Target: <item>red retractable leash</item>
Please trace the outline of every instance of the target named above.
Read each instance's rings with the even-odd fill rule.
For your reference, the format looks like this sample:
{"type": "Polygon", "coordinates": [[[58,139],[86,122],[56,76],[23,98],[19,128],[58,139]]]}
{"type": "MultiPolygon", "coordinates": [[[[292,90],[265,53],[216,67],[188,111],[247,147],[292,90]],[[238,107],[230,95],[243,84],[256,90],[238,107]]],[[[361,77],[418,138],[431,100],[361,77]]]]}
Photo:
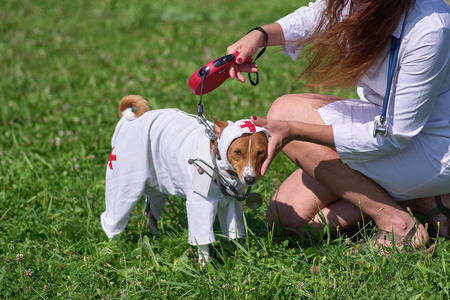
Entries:
{"type": "MultiPolygon", "coordinates": [[[[202,95],[214,90],[230,77],[228,69],[235,61],[239,53],[235,53],[233,54],[225,55],[210,62],[198,69],[190,78],[188,83],[191,90],[195,95],[200,95],[200,99],[197,108],[197,121],[205,126],[207,137],[211,140],[217,140],[218,138],[215,133],[212,126],[208,122],[203,113],[202,95]]],[[[207,174],[210,178],[214,180],[224,195],[232,196],[236,199],[241,202],[245,200],[248,207],[252,209],[258,209],[262,204],[262,197],[257,193],[251,193],[251,186],[248,187],[246,193],[241,196],[239,193],[234,187],[217,169],[199,158],[194,159],[189,159],[188,163],[196,166],[199,174],[207,174]],[[197,161],[202,162],[204,166],[209,167],[213,173],[205,172],[204,168],[198,165],[197,161]],[[228,193],[226,187],[230,190],[231,194],[228,193]]],[[[248,57],[245,62],[248,63],[253,63],[252,57],[248,57]]],[[[255,83],[249,77],[252,84],[256,85],[259,80],[255,83]]]]}
{"type": "MultiPolygon", "coordinates": [[[[190,78],[188,82],[190,88],[193,93],[200,96],[199,102],[197,106],[197,118],[198,122],[204,125],[208,130],[208,137],[211,139],[217,139],[216,135],[207,121],[203,113],[202,95],[214,90],[230,77],[228,69],[235,61],[239,53],[235,53],[233,54],[229,54],[216,59],[199,68],[190,78]]],[[[255,30],[262,32],[265,41],[265,45],[257,55],[257,56],[253,62],[252,57],[247,57],[245,61],[247,63],[254,63],[266,50],[268,43],[268,35],[266,31],[260,27],[256,27],[247,32],[247,34],[255,30]]],[[[256,81],[254,82],[251,77],[251,73],[249,73],[249,79],[252,85],[256,86],[259,82],[259,74],[256,72],[256,81]]]]}
{"type": "MultiPolygon", "coordinates": [[[[198,122],[204,125],[208,130],[207,132],[208,138],[212,140],[217,138],[212,128],[208,123],[203,111],[202,96],[214,90],[221,85],[224,81],[230,77],[228,69],[234,63],[239,53],[235,53],[226,55],[211,61],[197,70],[190,78],[188,82],[190,88],[193,93],[200,96],[198,105],[197,106],[197,118],[198,122]]],[[[248,57],[245,63],[252,63],[252,58],[248,57]]]]}
{"type": "MultiPolygon", "coordinates": [[[[199,95],[206,94],[214,90],[221,85],[224,81],[230,77],[228,70],[230,66],[234,63],[239,53],[232,54],[226,55],[209,62],[197,70],[190,78],[188,83],[191,90],[194,94],[199,95]]],[[[247,63],[251,63],[253,62],[251,57],[248,57],[245,62],[247,63]]]]}
{"type": "MultiPolygon", "coordinates": [[[[190,88],[193,93],[201,96],[214,90],[230,77],[229,74],[228,69],[235,61],[239,53],[235,53],[226,55],[209,62],[197,70],[190,78],[188,82],[190,88]]],[[[260,27],[256,27],[247,32],[247,34],[255,30],[262,32],[265,40],[265,45],[257,55],[254,61],[251,56],[246,58],[245,63],[254,63],[266,50],[268,42],[268,36],[266,31],[260,27]]],[[[256,81],[253,81],[251,77],[251,73],[249,73],[249,79],[252,85],[256,86],[259,82],[259,76],[256,72],[256,81]]]]}
{"type": "MultiPolygon", "coordinates": [[[[211,140],[218,140],[216,134],[204,115],[203,112],[202,95],[214,90],[221,85],[224,81],[230,77],[228,69],[235,61],[239,53],[235,53],[233,54],[229,54],[216,59],[199,68],[190,78],[188,82],[190,90],[195,94],[200,96],[199,102],[197,106],[197,121],[205,126],[207,137],[211,140]]],[[[247,205],[252,209],[258,209],[262,204],[262,197],[257,193],[251,193],[251,185],[245,194],[241,196],[227,180],[214,168],[202,161],[206,165],[222,179],[234,194],[234,196],[238,201],[242,201],[246,200],[247,205]]],[[[258,54],[255,61],[265,52],[268,42],[267,34],[262,28],[258,27],[249,31],[257,30],[263,33],[266,43],[264,47],[258,54]]],[[[249,79],[252,85],[256,86],[259,82],[259,76],[256,72],[256,82],[253,81],[251,77],[251,73],[249,73],[249,79]]],[[[250,64],[254,62],[251,56],[244,61],[250,64]]],[[[203,174],[205,172],[203,168],[197,166],[199,174],[203,174]]],[[[201,159],[190,159],[188,163],[196,165],[194,162],[201,159]]]]}

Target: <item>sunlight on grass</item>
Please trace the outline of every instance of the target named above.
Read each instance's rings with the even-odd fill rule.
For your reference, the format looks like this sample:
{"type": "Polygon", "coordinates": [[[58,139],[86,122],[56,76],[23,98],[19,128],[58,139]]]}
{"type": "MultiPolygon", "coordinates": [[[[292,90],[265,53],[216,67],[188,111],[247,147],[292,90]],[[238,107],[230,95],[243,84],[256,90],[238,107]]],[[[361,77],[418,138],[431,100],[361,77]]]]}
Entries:
{"type": "MultiPolygon", "coordinates": [[[[195,112],[198,98],[189,91],[187,82],[192,73],[207,61],[225,54],[227,46],[255,26],[274,21],[307,1],[162,1],[158,0],[130,1],[97,1],[5,0],[0,11],[0,133],[0,299],[42,298],[73,299],[169,298],[190,299],[336,299],[399,298],[422,299],[434,294],[439,299],[449,298],[449,244],[439,240],[433,253],[390,253],[390,257],[379,255],[368,242],[372,233],[366,224],[354,235],[339,234],[335,239],[324,234],[295,237],[277,236],[267,228],[264,221],[266,205],[255,211],[246,209],[248,238],[242,244],[220,237],[212,247],[212,262],[204,269],[197,264],[196,249],[188,244],[187,219],[183,200],[172,196],[162,217],[160,241],[154,241],[141,214],[141,204],[134,210],[127,228],[115,242],[109,241],[101,228],[99,216],[104,209],[105,170],[110,150],[110,139],[118,119],[117,103],[125,94],[140,94],[149,100],[152,109],[174,107],[190,112],[195,112]]],[[[303,62],[294,64],[277,48],[269,50],[258,62],[261,82],[258,87],[229,81],[203,99],[206,115],[212,114],[219,119],[232,120],[265,115],[274,99],[288,92],[307,92],[296,79],[303,62]]],[[[255,188],[268,202],[281,182],[296,168],[281,154],[255,188]]],[[[355,90],[330,92],[345,97],[355,97],[355,90]]]]}

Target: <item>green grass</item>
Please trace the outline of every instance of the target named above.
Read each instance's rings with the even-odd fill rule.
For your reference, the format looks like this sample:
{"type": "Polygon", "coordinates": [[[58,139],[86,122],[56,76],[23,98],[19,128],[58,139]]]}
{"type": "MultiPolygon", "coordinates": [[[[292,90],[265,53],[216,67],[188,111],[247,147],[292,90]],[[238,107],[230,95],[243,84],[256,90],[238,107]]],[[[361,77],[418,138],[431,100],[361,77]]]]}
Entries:
{"type": "MultiPolygon", "coordinates": [[[[139,94],[148,99],[152,108],[176,107],[194,113],[199,99],[188,90],[187,81],[191,74],[204,63],[224,54],[227,46],[255,26],[274,21],[300,5],[295,1],[199,1],[164,1],[160,0],[96,1],[7,0],[2,2],[0,15],[0,299],[119,299],[124,298],[217,299],[445,299],[449,297],[449,244],[438,240],[434,254],[427,255],[422,252],[400,254],[394,251],[387,257],[359,245],[359,238],[371,236],[365,228],[355,236],[341,235],[333,240],[326,235],[310,233],[306,238],[274,237],[264,224],[265,205],[257,211],[246,210],[248,237],[242,246],[221,237],[213,246],[212,263],[203,270],[196,262],[196,250],[187,243],[187,223],[183,199],[172,198],[163,216],[160,242],[153,241],[140,212],[142,203],[134,211],[127,228],[116,243],[109,242],[101,228],[99,216],[104,209],[104,176],[110,150],[110,139],[117,121],[117,104],[123,95],[139,94]]],[[[205,112],[225,121],[265,114],[274,99],[288,92],[307,92],[295,79],[303,63],[293,63],[277,48],[273,48],[259,60],[260,86],[227,82],[214,92],[204,96],[205,112]]],[[[255,189],[269,200],[279,184],[296,168],[281,154],[255,189]]],[[[335,95],[352,96],[355,91],[334,91],[335,95]]]]}

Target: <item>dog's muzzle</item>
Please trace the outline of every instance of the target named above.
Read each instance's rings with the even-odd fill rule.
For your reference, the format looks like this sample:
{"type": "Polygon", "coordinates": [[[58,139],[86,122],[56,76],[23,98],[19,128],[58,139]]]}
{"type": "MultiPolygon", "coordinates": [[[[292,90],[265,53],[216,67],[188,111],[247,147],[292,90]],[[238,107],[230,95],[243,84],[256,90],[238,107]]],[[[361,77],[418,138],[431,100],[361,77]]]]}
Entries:
{"type": "Polygon", "coordinates": [[[205,174],[212,178],[214,182],[218,185],[222,193],[227,196],[231,196],[242,202],[242,201],[246,200],[247,206],[252,209],[258,209],[262,204],[262,197],[257,193],[251,193],[251,186],[249,186],[245,194],[240,196],[234,185],[230,183],[228,179],[221,174],[218,170],[207,163],[203,160],[198,158],[192,159],[187,160],[189,164],[193,165],[197,168],[197,172],[201,175],[205,174]],[[199,161],[208,167],[214,174],[212,174],[208,173],[204,168],[200,166],[195,162],[199,161]],[[221,182],[214,180],[214,175],[217,175],[221,182]],[[227,189],[231,191],[233,195],[229,194],[227,191],[227,189]]]}

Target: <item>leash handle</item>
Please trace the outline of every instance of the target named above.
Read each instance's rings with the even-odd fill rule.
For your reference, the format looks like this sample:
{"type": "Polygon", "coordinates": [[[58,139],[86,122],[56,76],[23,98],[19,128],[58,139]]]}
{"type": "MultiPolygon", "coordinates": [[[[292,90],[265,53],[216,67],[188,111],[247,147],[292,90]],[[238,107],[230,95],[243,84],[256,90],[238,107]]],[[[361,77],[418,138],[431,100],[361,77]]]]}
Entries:
{"type": "MultiPolygon", "coordinates": [[[[246,33],[248,34],[251,32],[256,30],[262,32],[265,40],[265,46],[260,51],[253,62],[257,62],[255,61],[264,54],[267,48],[268,42],[268,35],[266,31],[262,28],[258,26],[258,27],[253,28],[246,33]]],[[[256,81],[253,81],[251,77],[251,73],[248,73],[249,80],[252,85],[255,86],[259,83],[259,75],[257,71],[256,73],[256,81]]]]}

